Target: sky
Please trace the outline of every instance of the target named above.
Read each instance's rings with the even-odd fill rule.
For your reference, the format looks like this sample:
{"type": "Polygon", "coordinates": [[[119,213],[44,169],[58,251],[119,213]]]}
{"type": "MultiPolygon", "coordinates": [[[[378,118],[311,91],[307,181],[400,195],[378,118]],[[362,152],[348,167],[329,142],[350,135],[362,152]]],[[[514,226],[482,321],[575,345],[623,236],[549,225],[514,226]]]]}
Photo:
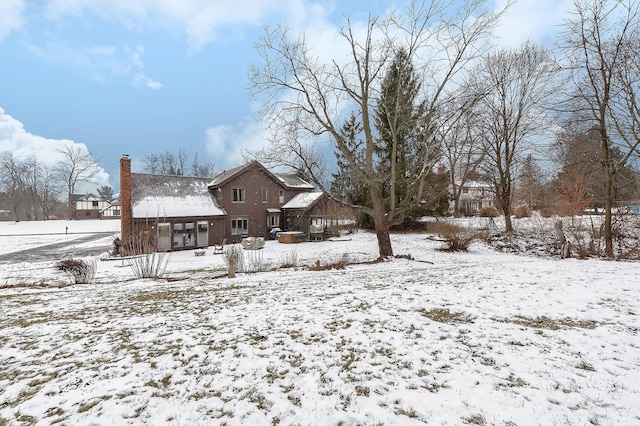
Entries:
{"type": "MultiPolygon", "coordinates": [[[[260,125],[259,106],[250,98],[247,72],[250,65],[260,63],[255,46],[268,25],[284,24],[303,31],[315,49],[330,55],[335,49],[338,31],[347,14],[354,23],[366,21],[369,15],[384,15],[391,8],[401,9],[409,1],[359,0],[246,0],[239,2],[224,0],[109,0],[0,0],[0,151],[10,151],[18,156],[35,155],[45,164],[53,164],[60,159],[56,149],[65,144],[77,145],[95,156],[102,169],[95,184],[106,184],[118,189],[118,161],[122,154],[131,155],[134,171],[144,172],[142,157],[146,154],[184,149],[191,157],[197,153],[200,161],[212,162],[219,171],[242,164],[242,152],[263,146],[266,142],[265,132],[260,125]]],[[[514,47],[529,39],[546,42],[552,39],[571,4],[572,0],[517,0],[495,33],[498,43],[514,47]]],[[[487,0],[496,7],[502,7],[507,0],[487,0]]]]}

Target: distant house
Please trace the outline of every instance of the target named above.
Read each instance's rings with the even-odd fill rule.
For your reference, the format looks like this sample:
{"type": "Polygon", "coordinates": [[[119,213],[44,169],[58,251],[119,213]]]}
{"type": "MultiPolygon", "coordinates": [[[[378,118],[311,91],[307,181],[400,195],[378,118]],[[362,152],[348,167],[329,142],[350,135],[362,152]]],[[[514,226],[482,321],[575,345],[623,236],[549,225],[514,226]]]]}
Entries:
{"type": "Polygon", "coordinates": [[[109,201],[90,193],[88,194],[72,194],[73,212],[73,219],[96,219],[100,218],[100,212],[110,205],[109,201]]]}
{"type": "Polygon", "coordinates": [[[470,216],[479,214],[482,209],[495,204],[495,192],[493,187],[487,183],[479,181],[468,181],[463,184],[458,206],[459,212],[464,215],[470,216]]]}
{"type": "Polygon", "coordinates": [[[301,194],[316,194],[312,185],[294,174],[274,173],[255,161],[230,169],[210,178],[131,173],[131,159],[124,155],[120,161],[120,191],[122,235],[124,243],[143,237],[153,241],[157,250],[166,251],[197,248],[220,244],[224,241],[237,242],[247,236],[268,238],[272,228],[284,228],[285,205],[301,194]]]}
{"type": "Polygon", "coordinates": [[[100,211],[100,219],[120,219],[120,209],[121,211],[120,205],[119,196],[110,201],[108,207],[107,207],[100,211]]]}

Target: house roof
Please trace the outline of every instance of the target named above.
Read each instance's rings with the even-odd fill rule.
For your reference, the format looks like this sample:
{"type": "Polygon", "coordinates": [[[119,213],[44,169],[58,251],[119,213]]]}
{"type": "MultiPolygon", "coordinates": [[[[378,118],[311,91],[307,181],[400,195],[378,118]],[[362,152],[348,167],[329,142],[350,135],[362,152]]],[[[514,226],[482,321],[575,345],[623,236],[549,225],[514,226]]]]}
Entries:
{"type": "Polygon", "coordinates": [[[132,191],[131,198],[133,218],[179,217],[222,216],[227,213],[219,206],[207,187],[211,178],[143,174],[131,173],[132,191]]]}
{"type": "Polygon", "coordinates": [[[259,162],[254,160],[243,165],[226,170],[214,177],[209,183],[209,187],[214,188],[218,187],[238,176],[247,170],[255,166],[268,175],[272,176],[275,181],[286,187],[294,189],[307,189],[311,190],[315,187],[295,174],[291,173],[274,173],[267,169],[259,162]]]}
{"type": "Polygon", "coordinates": [[[323,196],[323,192],[307,192],[298,194],[281,207],[283,209],[309,209],[323,196]]]}
{"type": "Polygon", "coordinates": [[[301,189],[314,189],[314,186],[304,180],[297,175],[292,173],[273,173],[277,178],[288,187],[292,188],[301,189]]]}
{"type": "Polygon", "coordinates": [[[99,197],[92,193],[88,193],[86,194],[72,194],[72,200],[73,202],[82,201],[103,201],[103,199],[99,197]]]}
{"type": "Polygon", "coordinates": [[[216,187],[220,185],[238,175],[248,168],[253,163],[246,163],[246,164],[229,169],[225,170],[214,177],[209,183],[209,187],[216,187]]]}

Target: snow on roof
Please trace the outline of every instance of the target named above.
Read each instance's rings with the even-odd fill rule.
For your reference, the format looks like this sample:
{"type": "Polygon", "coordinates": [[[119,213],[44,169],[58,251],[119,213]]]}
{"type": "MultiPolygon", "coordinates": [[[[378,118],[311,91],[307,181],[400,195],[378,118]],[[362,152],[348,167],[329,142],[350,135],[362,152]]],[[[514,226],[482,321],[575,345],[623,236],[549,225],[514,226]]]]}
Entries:
{"type": "Polygon", "coordinates": [[[282,209],[306,209],[311,207],[323,194],[322,192],[309,192],[305,193],[301,193],[296,195],[292,199],[282,206],[282,209]]]}
{"type": "Polygon", "coordinates": [[[206,186],[211,178],[138,174],[132,173],[132,212],[134,218],[176,217],[197,216],[221,216],[226,214],[224,210],[219,207],[215,199],[206,186]]]}
{"type": "Polygon", "coordinates": [[[274,173],[275,176],[283,183],[287,186],[291,188],[306,189],[314,189],[314,186],[304,180],[297,175],[293,173],[274,173]]]}

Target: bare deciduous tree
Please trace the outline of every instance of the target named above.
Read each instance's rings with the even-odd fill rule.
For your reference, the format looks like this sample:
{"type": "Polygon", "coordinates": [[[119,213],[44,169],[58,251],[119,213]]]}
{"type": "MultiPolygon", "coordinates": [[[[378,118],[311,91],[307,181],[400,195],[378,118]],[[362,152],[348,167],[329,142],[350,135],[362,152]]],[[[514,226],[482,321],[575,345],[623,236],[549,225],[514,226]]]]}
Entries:
{"type": "Polygon", "coordinates": [[[466,183],[475,176],[485,156],[484,146],[478,132],[479,128],[478,115],[474,107],[475,103],[480,99],[480,94],[473,94],[474,87],[465,86],[461,89],[471,95],[467,99],[461,98],[462,104],[458,103],[446,106],[445,125],[438,129],[443,146],[443,161],[449,171],[449,183],[452,198],[454,215],[460,215],[459,201],[466,183]]]}
{"type": "Polygon", "coordinates": [[[57,150],[62,156],[60,162],[54,167],[53,172],[57,179],[63,183],[65,193],[67,196],[68,219],[73,217],[73,195],[78,183],[89,183],[100,172],[100,168],[91,154],[80,146],[71,144],[68,144],[57,150]]]}
{"type": "Polygon", "coordinates": [[[567,21],[561,44],[567,56],[567,67],[573,77],[573,95],[567,102],[567,109],[571,114],[585,118],[585,128],[597,128],[600,140],[605,219],[604,225],[605,255],[613,258],[612,210],[614,206],[614,175],[638,152],[640,121],[640,104],[637,98],[640,82],[640,70],[637,47],[640,34],[640,2],[636,0],[574,0],[573,17],[567,21]],[[617,144],[624,156],[617,161],[612,158],[612,150],[617,144]]]}
{"type": "Polygon", "coordinates": [[[21,221],[20,208],[24,206],[27,200],[26,169],[24,165],[9,151],[5,151],[0,154],[0,181],[3,191],[6,195],[9,201],[11,209],[14,214],[16,221],[21,221]]]}
{"type": "MultiPolygon", "coordinates": [[[[424,115],[420,121],[410,123],[417,129],[407,133],[421,134],[413,143],[422,145],[416,152],[430,154],[435,143],[433,128],[438,125],[438,113],[441,103],[451,92],[461,71],[469,62],[480,54],[483,47],[479,42],[490,34],[502,13],[492,13],[484,0],[415,1],[403,12],[384,19],[370,17],[362,31],[348,19],[339,33],[349,54],[344,62],[337,58],[323,62],[313,52],[304,37],[283,26],[268,30],[257,46],[263,63],[250,69],[252,95],[263,100],[262,120],[269,125],[272,137],[271,144],[266,150],[256,154],[264,161],[295,168],[331,195],[327,182],[326,162],[315,148],[315,143],[329,141],[341,154],[360,181],[366,183],[372,206],[358,205],[352,206],[373,219],[381,258],[393,255],[389,232],[390,226],[402,220],[407,212],[421,202],[433,164],[426,156],[424,162],[415,161],[417,168],[405,171],[404,175],[380,173],[378,166],[377,136],[373,117],[379,100],[382,80],[397,52],[402,48],[423,80],[421,98],[416,102],[424,102],[424,115]],[[360,123],[362,143],[355,152],[340,130],[352,109],[360,123]],[[407,180],[406,195],[401,202],[384,195],[383,187],[397,187],[398,179],[407,180]]],[[[392,138],[405,133],[407,129],[397,127],[388,129],[392,138]]],[[[404,126],[403,121],[390,126],[404,126]]],[[[397,140],[389,145],[398,147],[397,140]]]]}
{"type": "Polygon", "coordinates": [[[505,232],[513,232],[511,216],[512,199],[518,164],[530,150],[531,137],[541,134],[547,126],[545,105],[556,92],[553,82],[557,74],[558,69],[549,51],[535,44],[528,42],[518,49],[505,49],[492,53],[485,58],[474,74],[484,95],[477,105],[480,111],[481,136],[484,142],[486,155],[482,173],[491,180],[496,192],[496,198],[505,218],[505,232]]]}

